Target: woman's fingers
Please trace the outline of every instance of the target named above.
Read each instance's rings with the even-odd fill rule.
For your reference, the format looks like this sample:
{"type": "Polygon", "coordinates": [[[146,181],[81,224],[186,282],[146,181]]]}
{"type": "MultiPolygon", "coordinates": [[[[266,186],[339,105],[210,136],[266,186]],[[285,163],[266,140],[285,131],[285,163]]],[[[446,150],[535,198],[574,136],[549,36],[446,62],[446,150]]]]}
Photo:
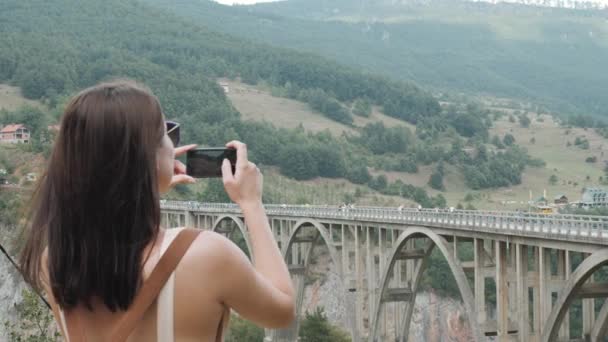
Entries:
{"type": "Polygon", "coordinates": [[[181,161],[175,160],[174,163],[174,175],[186,174],[186,167],[181,161]]]}
{"type": "Polygon", "coordinates": [[[233,148],[237,150],[237,156],[236,167],[237,169],[241,169],[247,166],[248,161],[247,150],[247,146],[243,143],[239,141],[234,140],[226,144],[226,147],[231,148],[233,148]]]}
{"type": "Polygon", "coordinates": [[[234,183],[235,179],[233,173],[232,174],[232,169],[230,161],[228,159],[224,159],[221,167],[222,173],[223,182],[225,185],[228,184],[234,183]]]}
{"type": "Polygon", "coordinates": [[[191,145],[187,145],[175,148],[175,152],[174,152],[176,157],[179,156],[180,156],[187,152],[187,151],[192,149],[196,147],[198,145],[194,144],[189,144],[191,145]]]}
{"type": "Polygon", "coordinates": [[[194,178],[190,176],[184,174],[180,174],[178,175],[174,175],[171,180],[171,186],[174,186],[180,184],[192,184],[196,182],[194,178]]]}

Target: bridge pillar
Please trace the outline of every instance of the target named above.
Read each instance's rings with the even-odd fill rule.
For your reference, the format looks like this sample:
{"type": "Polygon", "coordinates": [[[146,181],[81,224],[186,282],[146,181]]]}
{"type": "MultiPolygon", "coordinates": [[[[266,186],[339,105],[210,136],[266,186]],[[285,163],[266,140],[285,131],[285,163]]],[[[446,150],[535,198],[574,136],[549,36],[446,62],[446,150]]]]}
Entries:
{"type": "Polygon", "coordinates": [[[169,222],[169,213],[167,212],[161,212],[161,220],[160,225],[163,227],[168,228],[169,222]]]}
{"type": "Polygon", "coordinates": [[[183,210],[184,220],[182,221],[184,227],[195,227],[195,218],[193,214],[189,210],[185,210],[184,212],[183,210]]]}
{"type": "MultiPolygon", "coordinates": [[[[379,260],[378,269],[381,271],[378,275],[378,279],[382,279],[382,273],[380,273],[384,270],[385,264],[385,257],[386,257],[385,253],[390,249],[390,245],[387,240],[389,235],[388,234],[388,230],[379,228],[378,240],[379,256],[379,260]]],[[[387,327],[387,319],[384,319],[381,324],[381,328],[378,329],[382,332],[382,336],[386,335],[387,327]]],[[[378,290],[377,294],[380,295],[379,291],[381,290],[381,285],[377,285],[378,290]]]]}
{"type": "MultiPolygon", "coordinates": [[[[411,288],[411,282],[414,277],[416,261],[416,259],[408,259],[400,261],[401,263],[405,263],[405,270],[406,272],[405,276],[406,282],[405,286],[410,286],[411,288]]],[[[406,240],[405,247],[406,245],[406,250],[411,250],[409,251],[415,250],[415,239],[412,238],[407,241],[406,240]]],[[[401,284],[397,285],[401,286],[401,284]]]]}
{"type": "MultiPolygon", "coordinates": [[[[550,258],[549,250],[542,247],[538,247],[539,252],[538,257],[538,265],[539,287],[539,311],[538,313],[540,324],[544,324],[548,316],[550,310],[551,298],[551,294],[548,290],[548,275],[550,275],[550,258]]],[[[539,324],[539,333],[541,332],[541,328],[539,324]]]]}
{"type": "Polygon", "coordinates": [[[459,260],[458,255],[458,250],[457,246],[458,242],[458,237],[455,235],[453,235],[453,250],[454,258],[455,260],[459,260]]]}
{"type": "Polygon", "coordinates": [[[519,342],[527,342],[530,340],[529,327],[529,301],[528,278],[528,255],[527,246],[519,244],[515,244],[515,261],[517,280],[517,312],[518,326],[519,342]]]}
{"type": "MultiPolygon", "coordinates": [[[[365,228],[365,258],[366,263],[365,268],[366,268],[367,288],[368,292],[367,297],[367,321],[371,322],[371,317],[374,311],[376,283],[374,277],[374,270],[375,262],[373,254],[373,245],[371,242],[371,230],[374,229],[367,226],[365,228]]],[[[367,328],[369,329],[369,324],[367,328]]]]}
{"type": "Polygon", "coordinates": [[[539,264],[538,260],[540,256],[539,249],[538,247],[531,246],[532,252],[532,264],[534,269],[531,275],[533,277],[532,281],[532,328],[534,335],[535,341],[539,339],[540,337],[541,330],[539,313],[540,311],[540,271],[539,264]]]}
{"type": "Polygon", "coordinates": [[[496,263],[496,294],[497,316],[497,336],[499,342],[508,341],[509,320],[508,309],[508,290],[506,244],[505,242],[495,241],[495,247],[496,255],[495,259],[496,263]]]}
{"type": "MultiPolygon", "coordinates": [[[[557,274],[558,280],[555,289],[558,293],[564,285],[568,278],[571,270],[568,270],[567,265],[569,265],[569,255],[568,251],[562,250],[557,250],[557,274]]],[[[570,329],[569,326],[569,309],[565,315],[560,329],[559,336],[560,339],[569,340],[570,335],[569,334],[570,329]]]]}
{"type": "Polygon", "coordinates": [[[288,222],[286,220],[280,219],[279,226],[280,233],[281,237],[281,248],[283,249],[287,248],[288,241],[291,234],[291,232],[288,226],[288,222]]]}
{"type": "Polygon", "coordinates": [[[355,241],[354,245],[355,263],[355,282],[356,286],[355,299],[355,314],[357,325],[357,333],[360,334],[363,332],[362,316],[363,307],[362,298],[363,281],[360,258],[361,259],[360,251],[359,230],[359,226],[355,224],[354,227],[354,235],[355,241]]]}
{"type": "MultiPolygon", "coordinates": [[[[582,299],[582,314],[583,320],[582,324],[583,328],[583,336],[589,336],[592,330],[594,323],[594,299],[590,298],[582,299]]],[[[593,283],[594,279],[593,275],[591,275],[586,283],[593,283]]],[[[587,253],[582,253],[584,260],[591,254],[587,253]]]]}
{"type": "Polygon", "coordinates": [[[476,238],[474,241],[474,281],[475,307],[477,314],[477,324],[484,324],[486,321],[485,290],[485,257],[484,240],[476,238]]]}
{"type": "Polygon", "coordinates": [[[359,319],[357,315],[356,308],[356,296],[357,296],[356,292],[349,292],[347,288],[345,297],[346,301],[345,306],[346,306],[347,314],[346,312],[348,322],[351,323],[350,327],[352,342],[359,342],[361,341],[358,329],[357,328],[357,323],[359,319]]]}

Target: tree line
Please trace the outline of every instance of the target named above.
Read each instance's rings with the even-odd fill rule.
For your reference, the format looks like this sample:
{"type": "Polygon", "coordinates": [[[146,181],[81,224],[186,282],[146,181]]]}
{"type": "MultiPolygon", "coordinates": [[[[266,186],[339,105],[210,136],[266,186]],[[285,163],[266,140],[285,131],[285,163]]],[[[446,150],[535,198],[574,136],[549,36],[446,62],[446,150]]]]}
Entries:
{"type": "MultiPolygon", "coordinates": [[[[411,84],[391,81],[385,78],[366,74],[319,57],[241,40],[188,23],[165,11],[157,10],[139,2],[111,0],[103,2],[89,0],[82,3],[74,0],[28,1],[6,0],[0,6],[0,81],[20,86],[25,97],[42,100],[50,108],[49,121],[57,119],[68,96],[77,90],[116,76],[133,78],[148,85],[160,99],[166,116],[181,122],[184,142],[194,142],[204,145],[220,145],[231,139],[241,139],[250,145],[253,158],[259,163],[279,166],[284,175],[300,180],[318,177],[345,178],[356,184],[367,184],[380,191],[386,191],[382,181],[371,177],[365,164],[386,171],[416,172],[418,163],[427,164],[450,158],[450,152],[434,143],[438,136],[446,134],[468,139],[487,140],[488,114],[477,106],[454,107],[443,110],[432,96],[411,84]],[[265,123],[243,122],[215,80],[219,77],[239,78],[252,84],[262,80],[285,91],[285,95],[306,101],[314,108],[338,121],[348,124],[352,121],[351,114],[368,116],[372,105],[380,106],[386,114],[418,125],[415,134],[404,127],[386,127],[380,123],[373,123],[359,129],[356,135],[336,137],[326,132],[309,133],[299,129],[280,129],[265,123]]],[[[386,189],[431,203],[410,189],[387,184],[386,189]]],[[[20,115],[30,124],[36,127],[43,125],[27,118],[27,113],[4,112],[3,121],[7,123],[20,115]]],[[[511,172],[521,174],[521,168],[510,168],[511,172]]],[[[494,186],[485,182],[478,182],[480,187],[494,186]]]]}

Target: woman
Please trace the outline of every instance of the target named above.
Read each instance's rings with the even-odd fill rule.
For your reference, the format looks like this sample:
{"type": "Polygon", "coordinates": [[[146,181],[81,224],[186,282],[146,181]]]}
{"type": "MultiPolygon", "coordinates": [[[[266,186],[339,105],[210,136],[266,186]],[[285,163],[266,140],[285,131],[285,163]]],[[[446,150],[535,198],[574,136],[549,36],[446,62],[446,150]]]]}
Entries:
{"type": "MultiPolygon", "coordinates": [[[[180,229],[160,229],[159,195],[179,183],[190,183],[195,180],[185,174],[184,166],[173,158],[195,145],[175,149],[168,135],[159,101],[148,90],[130,81],[117,81],[97,85],[78,94],[67,106],[46,172],[35,194],[27,239],[21,261],[28,282],[46,293],[63,336],[78,329],[88,341],[107,341],[122,313],[130,308],[140,289],[180,229]]],[[[255,262],[253,266],[239,248],[221,235],[206,231],[198,235],[177,266],[170,281],[164,287],[160,297],[144,312],[127,341],[217,341],[226,323],[230,308],[258,325],[268,328],[286,327],[294,318],[294,292],[287,268],[271,232],[261,200],[263,178],[257,167],[247,159],[247,147],[234,140],[226,145],[238,150],[235,175],[226,159],[222,169],[225,188],[231,199],[240,206],[248,226],[255,262]]]]}

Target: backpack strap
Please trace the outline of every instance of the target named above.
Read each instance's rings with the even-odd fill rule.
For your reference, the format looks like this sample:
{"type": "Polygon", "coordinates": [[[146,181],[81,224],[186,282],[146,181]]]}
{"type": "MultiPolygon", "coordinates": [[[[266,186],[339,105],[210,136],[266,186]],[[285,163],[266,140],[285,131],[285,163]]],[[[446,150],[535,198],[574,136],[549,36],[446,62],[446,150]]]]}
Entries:
{"type": "MultiPolygon", "coordinates": [[[[122,313],[120,318],[113,328],[108,341],[115,341],[119,342],[126,341],[129,336],[146,311],[157,297],[162,288],[181,260],[190,246],[202,230],[196,229],[183,229],[176,236],[160,259],[150,275],[138,292],[128,310],[122,313]]],[[[86,336],[78,318],[73,312],[66,312],[66,321],[70,322],[67,333],[69,342],[86,342],[86,336]]]]}
{"type": "Polygon", "coordinates": [[[145,312],[157,297],[162,288],[183,257],[186,252],[201,231],[197,229],[182,229],[174,239],[155,267],[151,274],[145,282],[139,292],[136,296],[130,308],[125,312],[118,322],[110,335],[110,341],[125,341],[131,333],[145,312]]]}

